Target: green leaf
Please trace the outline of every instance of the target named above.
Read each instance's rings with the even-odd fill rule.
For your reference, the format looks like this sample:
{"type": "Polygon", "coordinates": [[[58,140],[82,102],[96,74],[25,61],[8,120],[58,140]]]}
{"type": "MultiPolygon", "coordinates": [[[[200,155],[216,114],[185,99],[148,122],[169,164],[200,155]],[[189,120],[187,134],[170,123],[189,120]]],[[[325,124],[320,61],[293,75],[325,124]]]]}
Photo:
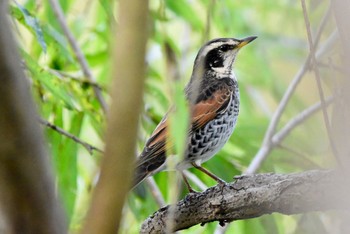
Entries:
{"type": "Polygon", "coordinates": [[[57,57],[61,58],[62,57],[68,60],[68,62],[73,63],[74,59],[67,48],[69,48],[69,44],[68,44],[66,39],[63,34],[60,33],[60,32],[50,25],[43,25],[42,29],[43,28],[45,39],[50,46],[54,49],[54,53],[51,54],[53,58],[59,59],[57,57]]]}
{"type": "MultiPolygon", "coordinates": [[[[58,169],[57,173],[59,186],[69,220],[72,216],[74,211],[77,189],[77,177],[78,179],[77,166],[78,144],[71,139],[64,137],[62,140],[62,146],[58,160],[56,163],[58,165],[58,169]]],[[[75,136],[79,137],[83,121],[84,115],[83,113],[75,113],[71,119],[70,127],[69,132],[75,136]]]]}
{"type": "Polygon", "coordinates": [[[179,81],[174,84],[174,94],[173,99],[174,97],[175,106],[170,113],[169,120],[170,118],[170,133],[172,141],[172,144],[174,144],[174,153],[177,154],[182,155],[186,149],[188,132],[189,117],[187,101],[184,95],[182,84],[181,85],[179,81]]]}
{"type": "MultiPolygon", "coordinates": [[[[77,183],[78,175],[77,164],[78,146],[76,142],[71,139],[64,136],[50,129],[47,129],[48,137],[53,144],[49,145],[53,155],[53,162],[56,174],[56,178],[58,185],[59,193],[64,205],[66,213],[68,220],[70,220],[74,213],[75,204],[77,193],[77,183]]],[[[63,118],[63,107],[56,106],[52,111],[53,111],[54,124],[59,127],[64,129],[64,125],[68,125],[67,122],[71,123],[68,132],[78,137],[79,137],[82,127],[84,117],[84,113],[75,113],[69,118],[63,118]]]]}
{"type": "Polygon", "coordinates": [[[72,97],[57,79],[55,76],[40,67],[40,65],[28,54],[23,50],[21,51],[22,55],[25,59],[26,60],[26,64],[28,68],[32,74],[32,78],[37,81],[45,87],[48,91],[52,93],[57,100],[61,100],[65,103],[67,107],[71,109],[75,109],[78,108],[77,104],[72,97]]]}
{"type": "Polygon", "coordinates": [[[103,9],[108,17],[109,21],[111,19],[113,19],[113,1],[109,0],[99,0],[99,2],[101,5],[103,9]]]}
{"type": "Polygon", "coordinates": [[[260,219],[251,219],[249,220],[244,220],[245,228],[245,233],[256,233],[263,234],[267,233],[262,224],[260,219]]]}
{"type": "Polygon", "coordinates": [[[166,3],[167,7],[171,10],[177,15],[182,18],[187,22],[196,30],[201,30],[204,28],[202,20],[198,17],[197,11],[191,6],[191,4],[184,0],[167,0],[166,3]]]}
{"type": "MultiPolygon", "coordinates": [[[[44,52],[45,54],[47,50],[47,45],[44,39],[44,37],[42,29],[39,24],[39,21],[29,13],[27,9],[26,9],[21,5],[17,3],[16,4],[18,8],[22,14],[24,18],[25,22],[35,33],[37,39],[40,45],[44,52]]],[[[19,17],[18,11],[13,10],[15,16],[19,17]]]]}
{"type": "MultiPolygon", "coordinates": [[[[45,43],[44,50],[43,50],[46,54],[47,45],[49,50],[48,53],[49,54],[48,58],[55,60],[60,60],[66,59],[69,63],[73,63],[74,59],[68,50],[69,46],[65,37],[57,30],[53,26],[49,24],[45,24],[40,27],[39,34],[29,25],[27,24],[26,19],[19,7],[10,6],[10,11],[12,16],[21,24],[25,27],[36,37],[40,35],[40,40],[45,43]]],[[[31,14],[25,9],[26,14],[29,15],[31,14]]],[[[40,47],[42,48],[41,44],[39,43],[40,47]]]]}

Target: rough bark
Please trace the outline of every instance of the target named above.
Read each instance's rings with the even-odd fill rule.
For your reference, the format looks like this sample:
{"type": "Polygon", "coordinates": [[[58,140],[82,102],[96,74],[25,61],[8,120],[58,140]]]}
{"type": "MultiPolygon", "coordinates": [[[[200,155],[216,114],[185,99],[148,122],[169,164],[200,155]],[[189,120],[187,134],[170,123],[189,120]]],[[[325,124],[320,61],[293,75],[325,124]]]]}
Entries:
{"type": "MultiPolygon", "coordinates": [[[[264,174],[248,175],[236,177],[236,181],[225,185],[218,185],[207,190],[201,193],[189,194],[175,205],[174,231],[185,229],[198,224],[218,221],[222,224],[235,220],[248,219],[275,212],[286,214],[295,214],[316,211],[321,211],[333,209],[342,209],[349,206],[350,202],[347,195],[348,189],[346,180],[334,171],[315,171],[317,170],[300,173],[288,174],[284,175],[278,174],[264,174]]],[[[146,219],[141,228],[141,233],[164,233],[166,221],[169,210],[169,205],[162,208],[146,219]]]]}
{"type": "Polygon", "coordinates": [[[37,114],[31,98],[29,87],[21,68],[20,61],[16,48],[15,41],[10,29],[7,17],[8,1],[1,1],[0,6],[0,98],[0,192],[1,222],[4,227],[0,228],[0,233],[50,233],[57,234],[66,232],[66,225],[63,216],[63,212],[56,198],[54,186],[54,181],[44,140],[37,119],[37,114]]]}

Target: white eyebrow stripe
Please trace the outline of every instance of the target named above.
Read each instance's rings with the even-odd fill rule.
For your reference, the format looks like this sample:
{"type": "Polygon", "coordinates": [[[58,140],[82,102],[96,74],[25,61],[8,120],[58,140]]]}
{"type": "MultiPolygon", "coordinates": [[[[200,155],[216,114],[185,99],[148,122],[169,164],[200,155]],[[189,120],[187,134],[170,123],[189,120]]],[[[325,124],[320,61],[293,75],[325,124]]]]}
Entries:
{"type": "Polygon", "coordinates": [[[205,46],[201,52],[200,55],[202,57],[206,56],[208,53],[210,51],[221,46],[222,45],[227,44],[231,45],[235,45],[234,41],[230,40],[228,41],[222,41],[214,42],[210,44],[205,46]]]}
{"type": "Polygon", "coordinates": [[[201,53],[201,56],[205,56],[208,52],[214,49],[219,47],[225,43],[222,42],[216,42],[209,45],[207,45],[201,53]]]}

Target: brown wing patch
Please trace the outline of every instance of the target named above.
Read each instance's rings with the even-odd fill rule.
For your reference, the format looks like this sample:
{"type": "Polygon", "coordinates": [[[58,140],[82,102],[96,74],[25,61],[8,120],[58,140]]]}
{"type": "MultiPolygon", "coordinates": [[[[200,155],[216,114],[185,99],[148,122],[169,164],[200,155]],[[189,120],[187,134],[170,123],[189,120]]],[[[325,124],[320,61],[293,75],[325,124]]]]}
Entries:
{"type": "Polygon", "coordinates": [[[153,166],[157,168],[162,165],[162,164],[165,160],[165,155],[167,147],[171,147],[167,141],[168,141],[168,132],[167,127],[168,123],[167,114],[158,125],[146,143],[142,153],[141,154],[137,161],[136,167],[140,167],[142,165],[147,165],[153,167],[152,164],[156,164],[159,166],[153,166]]]}
{"type": "Polygon", "coordinates": [[[166,140],[167,131],[167,127],[168,123],[167,116],[165,116],[153,132],[146,144],[146,147],[151,147],[157,143],[166,140]]]}
{"type": "Polygon", "coordinates": [[[229,89],[219,89],[212,94],[212,96],[205,100],[199,102],[192,107],[192,127],[196,129],[205,126],[208,122],[212,120],[222,111],[226,109],[230,101],[231,97],[231,93],[229,89]]]}

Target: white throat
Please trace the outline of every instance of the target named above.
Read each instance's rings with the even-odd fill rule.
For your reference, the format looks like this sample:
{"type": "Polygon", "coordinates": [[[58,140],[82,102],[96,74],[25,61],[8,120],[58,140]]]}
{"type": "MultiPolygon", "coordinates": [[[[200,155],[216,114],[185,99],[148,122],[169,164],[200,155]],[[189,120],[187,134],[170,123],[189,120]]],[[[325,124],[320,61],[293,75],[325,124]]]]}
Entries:
{"type": "Polygon", "coordinates": [[[214,76],[219,79],[226,78],[236,79],[236,77],[232,69],[231,70],[225,69],[223,68],[225,67],[219,67],[215,68],[211,68],[213,69],[208,72],[210,72],[212,76],[214,76]]]}
{"type": "Polygon", "coordinates": [[[211,69],[216,77],[221,78],[229,77],[232,78],[234,77],[233,68],[233,66],[232,68],[236,56],[232,55],[228,56],[224,59],[223,67],[211,67],[211,69]]]}
{"type": "Polygon", "coordinates": [[[228,69],[224,67],[215,67],[211,68],[217,75],[221,77],[225,77],[229,76],[234,72],[230,69],[228,69]]]}

